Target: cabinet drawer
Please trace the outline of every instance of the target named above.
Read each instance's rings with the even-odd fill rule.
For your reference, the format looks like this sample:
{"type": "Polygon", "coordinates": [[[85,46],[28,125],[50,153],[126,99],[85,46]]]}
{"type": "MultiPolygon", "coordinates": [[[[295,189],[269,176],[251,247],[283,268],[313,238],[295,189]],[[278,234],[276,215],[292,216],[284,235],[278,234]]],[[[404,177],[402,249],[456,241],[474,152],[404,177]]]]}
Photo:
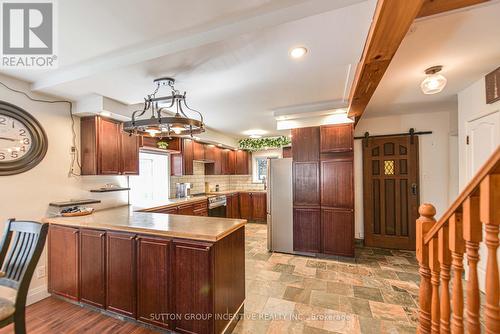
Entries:
{"type": "Polygon", "coordinates": [[[194,211],[203,210],[208,210],[208,204],[205,200],[204,202],[195,203],[193,206],[194,211]]]}

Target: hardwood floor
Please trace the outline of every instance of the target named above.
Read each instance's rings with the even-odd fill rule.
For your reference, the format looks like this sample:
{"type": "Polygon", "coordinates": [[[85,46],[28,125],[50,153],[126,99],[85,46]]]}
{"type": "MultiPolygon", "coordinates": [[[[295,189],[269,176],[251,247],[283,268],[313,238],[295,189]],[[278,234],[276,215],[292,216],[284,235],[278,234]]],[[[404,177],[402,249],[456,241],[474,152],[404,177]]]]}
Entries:
{"type": "MultiPolygon", "coordinates": [[[[76,305],[63,301],[54,297],[50,297],[29,306],[26,314],[27,332],[31,334],[45,333],[56,333],[60,334],[79,333],[98,333],[102,334],[106,333],[135,334],[159,333],[158,331],[154,331],[127,321],[122,321],[89,309],[80,307],[76,305]]],[[[0,329],[0,334],[15,333],[12,324],[4,328],[0,329]]]]}

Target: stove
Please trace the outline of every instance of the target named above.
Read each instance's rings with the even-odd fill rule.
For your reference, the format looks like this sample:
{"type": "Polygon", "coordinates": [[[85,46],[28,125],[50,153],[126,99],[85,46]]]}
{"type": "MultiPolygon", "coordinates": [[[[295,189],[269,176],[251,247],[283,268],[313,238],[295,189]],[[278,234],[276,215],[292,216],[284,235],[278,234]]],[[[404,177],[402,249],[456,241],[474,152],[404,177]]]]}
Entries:
{"type": "Polygon", "coordinates": [[[226,196],[224,195],[216,195],[218,196],[213,196],[208,198],[208,215],[211,217],[226,217],[226,209],[227,203],[226,196]]]}

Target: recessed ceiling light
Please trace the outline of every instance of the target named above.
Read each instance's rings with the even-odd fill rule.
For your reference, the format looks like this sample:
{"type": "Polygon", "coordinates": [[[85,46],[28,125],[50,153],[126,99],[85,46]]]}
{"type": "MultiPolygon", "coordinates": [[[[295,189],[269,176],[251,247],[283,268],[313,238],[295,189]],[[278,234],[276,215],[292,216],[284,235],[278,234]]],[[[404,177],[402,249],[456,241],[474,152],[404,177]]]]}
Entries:
{"type": "Polygon", "coordinates": [[[306,54],[308,50],[304,47],[294,47],[290,52],[290,56],[295,59],[297,59],[302,57],[306,54]]]}

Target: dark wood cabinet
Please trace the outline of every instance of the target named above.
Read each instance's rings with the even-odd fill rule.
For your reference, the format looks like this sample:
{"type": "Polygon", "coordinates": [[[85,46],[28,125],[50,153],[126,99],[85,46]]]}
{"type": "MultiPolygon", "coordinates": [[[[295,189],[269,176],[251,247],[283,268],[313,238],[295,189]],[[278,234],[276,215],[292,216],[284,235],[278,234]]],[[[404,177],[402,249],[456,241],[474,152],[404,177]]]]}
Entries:
{"type": "Polygon", "coordinates": [[[168,239],[142,236],[137,237],[137,319],[164,328],[171,328],[169,318],[167,315],[172,313],[171,299],[172,293],[171,250],[171,241],[168,239]]]}
{"type": "Polygon", "coordinates": [[[193,143],[193,159],[196,160],[205,160],[205,145],[202,143],[194,141],[192,141],[193,143]]]}
{"type": "Polygon", "coordinates": [[[294,162],[309,162],[316,161],[320,160],[320,131],[319,127],[307,127],[305,128],[292,129],[292,148],[293,146],[292,154],[294,162]]]}
{"type": "Polygon", "coordinates": [[[106,237],[104,231],[98,230],[80,229],[80,239],[80,301],[101,308],[105,308],[106,294],[106,237]]]}
{"type": "Polygon", "coordinates": [[[194,148],[194,141],[190,139],[182,139],[181,143],[179,143],[180,149],[180,153],[170,155],[171,167],[170,165],[171,175],[174,176],[193,175],[193,170],[194,148]]]}
{"type": "MultiPolygon", "coordinates": [[[[173,269],[176,274],[174,282],[174,298],[176,305],[176,313],[181,315],[194,314],[207,315],[211,313],[213,309],[213,282],[212,245],[208,243],[189,241],[180,241],[174,240],[174,262],[173,269]]],[[[180,319],[176,319],[173,330],[182,333],[212,333],[214,324],[214,318],[196,320],[192,320],[182,316],[180,319]]]]}
{"type": "Polygon", "coordinates": [[[156,208],[144,210],[142,212],[160,213],[165,214],[177,214],[181,215],[202,216],[208,216],[208,204],[207,200],[200,200],[202,201],[181,204],[172,206],[156,208]]]}
{"type": "Polygon", "coordinates": [[[282,158],[292,158],[292,147],[283,147],[282,152],[282,158]]]}
{"type": "Polygon", "coordinates": [[[134,175],[139,173],[139,137],[135,136],[128,136],[122,132],[122,124],[118,121],[97,116],[85,117],[81,119],[81,149],[82,167],[81,171],[82,175],[134,175]]]}
{"type": "Polygon", "coordinates": [[[106,308],[111,311],[131,317],[135,317],[136,311],[136,270],[135,234],[115,232],[107,232],[106,237],[107,246],[106,263],[107,281],[106,308]]]}
{"type": "Polygon", "coordinates": [[[319,162],[293,162],[293,202],[294,206],[305,206],[320,205],[320,179],[319,162]]]}
{"type": "Polygon", "coordinates": [[[266,222],[267,218],[267,208],[266,210],[267,204],[266,193],[262,193],[254,192],[256,193],[251,193],[252,203],[252,219],[253,221],[262,222],[266,222]]]}
{"type": "Polygon", "coordinates": [[[250,220],[252,219],[252,202],[251,198],[250,193],[246,192],[243,192],[239,193],[239,201],[240,215],[241,219],[245,219],[250,220]]]}
{"type": "Polygon", "coordinates": [[[321,205],[332,208],[339,208],[350,209],[354,207],[354,194],[353,190],[354,186],[353,173],[353,162],[351,158],[339,158],[341,159],[336,159],[321,161],[321,205]]]}
{"type": "Polygon", "coordinates": [[[186,204],[184,205],[180,205],[178,206],[178,210],[177,214],[182,215],[194,215],[194,206],[191,204],[186,204]]]}
{"type": "Polygon", "coordinates": [[[354,256],[354,215],[353,210],[347,209],[326,209],[322,208],[321,213],[322,239],[323,253],[348,256],[354,256]]]}
{"type": "Polygon", "coordinates": [[[235,174],[238,175],[247,175],[251,174],[251,153],[248,152],[243,150],[237,150],[236,153],[236,165],[235,174]]]}
{"type": "Polygon", "coordinates": [[[353,137],[354,137],[352,124],[344,124],[342,125],[326,125],[320,127],[320,145],[321,153],[338,152],[347,152],[353,150],[353,137]]]}
{"type": "Polygon", "coordinates": [[[214,162],[205,163],[205,175],[222,175],[222,166],[223,162],[222,160],[223,156],[222,153],[222,149],[213,145],[206,145],[205,152],[205,156],[206,160],[214,162]]]}
{"type": "Polygon", "coordinates": [[[79,229],[61,226],[51,226],[49,236],[49,253],[48,257],[49,273],[51,279],[48,286],[50,292],[74,300],[79,300],[80,295],[79,290],[79,229]]]}
{"type": "Polygon", "coordinates": [[[236,151],[230,150],[229,150],[227,154],[227,174],[232,175],[236,174],[236,151]]]}
{"type": "Polygon", "coordinates": [[[239,203],[240,203],[239,199],[239,195],[238,193],[235,193],[227,195],[227,200],[226,217],[228,218],[239,219],[240,217],[240,212],[239,203]]]}
{"type": "Polygon", "coordinates": [[[321,216],[320,208],[293,208],[293,245],[294,251],[302,252],[317,253],[321,251],[321,216]]]}
{"type": "Polygon", "coordinates": [[[193,204],[193,215],[198,216],[208,216],[208,203],[206,200],[204,201],[193,204]]]}

